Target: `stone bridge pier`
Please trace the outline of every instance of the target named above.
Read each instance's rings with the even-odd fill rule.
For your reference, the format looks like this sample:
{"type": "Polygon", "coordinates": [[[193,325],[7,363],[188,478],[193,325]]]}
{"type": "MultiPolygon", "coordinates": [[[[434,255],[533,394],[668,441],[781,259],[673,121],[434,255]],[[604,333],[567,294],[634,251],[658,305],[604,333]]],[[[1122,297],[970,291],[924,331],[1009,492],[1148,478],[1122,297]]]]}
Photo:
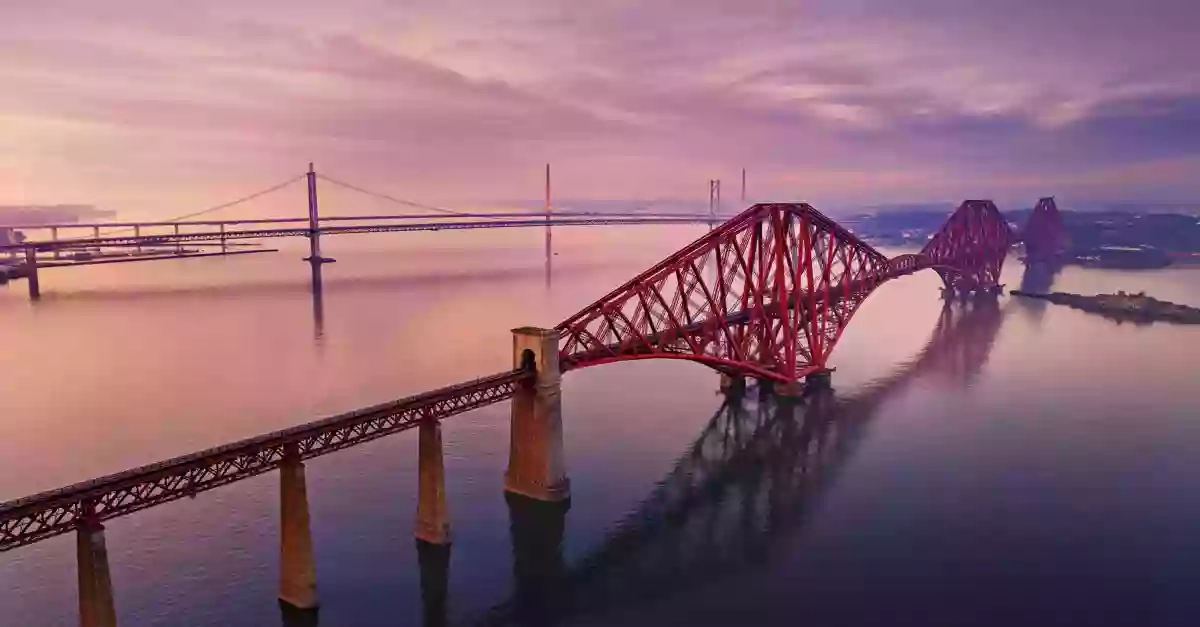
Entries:
{"type": "Polygon", "coordinates": [[[102,526],[89,511],[84,516],[77,529],[77,554],[79,617],[80,627],[116,627],[115,607],[103,524],[102,526]]]}
{"type": "Polygon", "coordinates": [[[536,373],[533,381],[519,388],[511,401],[510,454],[505,480],[505,491],[541,501],[559,502],[569,499],[569,480],[566,475],[561,412],[561,375],[558,349],[559,335],[557,330],[528,327],[513,329],[513,368],[532,367],[536,373]]]}

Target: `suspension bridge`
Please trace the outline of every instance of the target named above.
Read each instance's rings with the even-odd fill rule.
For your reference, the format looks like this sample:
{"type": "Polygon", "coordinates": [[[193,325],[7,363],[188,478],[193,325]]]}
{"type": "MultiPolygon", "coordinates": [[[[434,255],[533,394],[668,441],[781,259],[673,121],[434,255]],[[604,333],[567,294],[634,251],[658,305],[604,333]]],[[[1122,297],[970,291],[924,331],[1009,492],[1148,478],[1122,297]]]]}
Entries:
{"type": "Polygon", "coordinates": [[[831,354],[856,311],[879,285],[918,271],[933,270],[941,277],[946,300],[976,301],[996,298],[1002,290],[999,272],[1016,241],[1063,242],[1063,235],[1046,231],[1058,223],[1053,199],[1045,198],[1026,227],[1014,232],[992,201],[965,200],[920,252],[888,258],[807,203],[756,204],[552,328],[524,327],[512,330],[512,369],[497,374],[66,487],[0,504],[0,552],[73,531],[77,538],[81,625],[107,627],[116,623],[102,522],[278,469],[280,479],[280,599],[288,608],[316,609],[318,598],[304,474],[304,461],[408,429],[419,429],[417,515],[414,536],[431,547],[449,543],[449,521],[445,500],[440,421],[501,400],[511,402],[510,451],[503,489],[514,499],[552,504],[566,502],[570,493],[563,448],[561,381],[563,373],[602,364],[645,359],[678,359],[700,363],[720,372],[722,389],[740,395],[750,377],[787,403],[829,386],[831,354]]]}
{"type": "Polygon", "coordinates": [[[551,227],[717,224],[719,220],[719,198],[710,194],[709,213],[552,211],[550,196],[550,169],[546,168],[546,202],[544,211],[470,212],[424,204],[378,192],[316,172],[311,165],[306,173],[242,197],[195,212],[160,221],[0,225],[0,260],[7,256],[13,264],[9,277],[26,279],[31,300],[41,297],[40,269],[273,252],[244,242],[278,238],[308,238],[310,254],[305,260],[317,265],[335,261],[321,254],[322,236],[375,233],[537,228],[546,228],[546,254],[550,255],[551,227]],[[213,213],[234,208],[281,192],[300,182],[306,183],[308,214],[304,217],[197,219],[213,213]],[[410,213],[322,216],[319,208],[318,181],[402,208],[410,213]],[[4,243],[15,238],[19,231],[26,241],[4,243]],[[27,233],[36,233],[39,237],[29,238],[27,233]]]}

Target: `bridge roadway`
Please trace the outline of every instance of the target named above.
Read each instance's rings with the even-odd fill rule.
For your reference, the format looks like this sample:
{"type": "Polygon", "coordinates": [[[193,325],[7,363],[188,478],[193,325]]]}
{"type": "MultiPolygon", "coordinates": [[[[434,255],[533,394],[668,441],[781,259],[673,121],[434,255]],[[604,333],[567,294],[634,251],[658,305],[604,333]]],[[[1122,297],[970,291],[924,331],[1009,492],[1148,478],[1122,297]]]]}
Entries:
{"type": "MultiPolygon", "coordinates": [[[[259,224],[309,223],[309,217],[277,217],[273,218],[257,218],[235,219],[101,222],[88,223],[76,222],[33,224],[0,224],[0,229],[29,230],[42,230],[97,229],[146,227],[229,226],[259,224]]],[[[319,222],[444,220],[485,219],[544,218],[548,215],[543,211],[524,211],[520,212],[470,212],[407,214],[386,214],[343,216],[320,216],[319,222]]],[[[721,220],[729,216],[688,213],[615,212],[555,211],[550,216],[569,217],[639,218],[670,217],[693,218],[699,221],[721,220]]]]}
{"type": "Polygon", "coordinates": [[[0,553],[74,530],[86,518],[101,522],[277,469],[289,453],[298,454],[300,460],[317,457],[418,426],[423,421],[438,420],[511,398],[519,385],[533,375],[528,371],[514,370],[412,396],[263,435],[0,504],[0,553]]]}
{"type": "MultiPolygon", "coordinates": [[[[713,224],[721,218],[708,215],[584,214],[573,215],[555,214],[548,218],[543,214],[470,214],[474,219],[446,219],[453,216],[424,216],[442,218],[414,221],[321,227],[317,231],[319,235],[332,235],[372,233],[542,227],[696,224],[713,224]],[[499,216],[520,216],[511,218],[499,216]]],[[[150,235],[115,235],[81,238],[40,240],[0,246],[0,250],[48,252],[79,248],[156,246],[183,243],[290,237],[309,237],[313,231],[307,227],[231,229],[223,228],[228,225],[291,223],[307,222],[306,218],[265,220],[203,221],[184,223],[111,223],[100,225],[69,225],[80,228],[128,228],[150,226],[221,226],[218,230],[167,233],[150,235]]],[[[321,222],[381,220],[382,216],[355,216],[339,218],[321,218],[321,222]]]]}

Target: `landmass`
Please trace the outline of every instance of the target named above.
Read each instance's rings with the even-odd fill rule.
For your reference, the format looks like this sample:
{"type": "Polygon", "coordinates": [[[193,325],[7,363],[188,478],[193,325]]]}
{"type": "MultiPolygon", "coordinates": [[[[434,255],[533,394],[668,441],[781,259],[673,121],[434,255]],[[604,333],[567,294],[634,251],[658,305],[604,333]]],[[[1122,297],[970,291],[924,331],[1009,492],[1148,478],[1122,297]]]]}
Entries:
{"type": "MultiPolygon", "coordinates": [[[[1069,245],[1060,260],[1064,263],[1106,268],[1151,269],[1177,264],[1200,264],[1200,207],[1164,206],[1134,206],[1106,207],[1095,210],[1060,210],[1069,245]],[[1164,213],[1168,209],[1175,212],[1164,213]]],[[[948,205],[939,209],[934,205],[901,205],[877,208],[869,213],[859,213],[847,221],[856,234],[875,244],[910,246],[921,246],[941,227],[952,208],[948,205]]],[[[1027,222],[1031,208],[1004,212],[1014,231],[1027,222]]]]}
{"type": "Polygon", "coordinates": [[[1130,321],[1138,323],[1146,323],[1161,321],[1185,324],[1200,324],[1200,309],[1157,299],[1146,295],[1142,292],[1135,294],[1127,294],[1123,291],[1119,291],[1115,294],[1101,294],[1090,296],[1060,292],[1048,293],[1040,293],[1012,290],[1011,295],[1040,299],[1081,310],[1099,314],[1120,321],[1130,321]]]}

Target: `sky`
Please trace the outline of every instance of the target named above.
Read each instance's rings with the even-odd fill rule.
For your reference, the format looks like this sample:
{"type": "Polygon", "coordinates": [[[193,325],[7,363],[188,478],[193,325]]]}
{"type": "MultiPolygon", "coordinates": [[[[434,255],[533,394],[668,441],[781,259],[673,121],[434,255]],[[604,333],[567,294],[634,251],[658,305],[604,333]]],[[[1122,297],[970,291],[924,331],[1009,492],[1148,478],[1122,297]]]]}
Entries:
{"type": "Polygon", "coordinates": [[[792,0],[287,0],[207,0],[193,4],[152,0],[0,0],[0,204],[76,203],[170,214],[227,200],[300,174],[312,160],[323,173],[397,196],[432,203],[539,197],[543,163],[554,163],[556,194],[577,198],[707,198],[707,180],[721,178],[727,199],[735,196],[741,167],[748,168],[751,198],[838,205],[983,198],[1030,207],[1037,197],[1200,203],[1200,3],[1193,0],[792,0]]]}

